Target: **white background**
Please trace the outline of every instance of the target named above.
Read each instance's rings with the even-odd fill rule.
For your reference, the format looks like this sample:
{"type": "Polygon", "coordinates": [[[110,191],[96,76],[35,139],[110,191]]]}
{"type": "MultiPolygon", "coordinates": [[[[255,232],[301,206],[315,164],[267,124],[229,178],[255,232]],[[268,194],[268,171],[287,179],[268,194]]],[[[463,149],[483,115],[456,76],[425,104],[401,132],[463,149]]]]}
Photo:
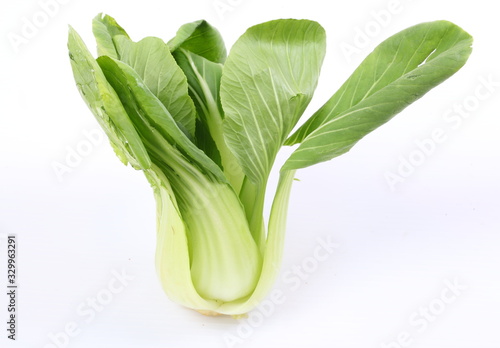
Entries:
{"type": "Polygon", "coordinates": [[[322,1],[203,0],[129,2],[105,0],[68,1],[51,10],[49,21],[43,24],[43,2],[31,1],[2,2],[0,6],[0,235],[0,347],[55,347],[49,336],[57,336],[61,347],[306,347],[376,348],[381,347],[470,348],[500,348],[500,285],[499,160],[500,126],[499,109],[500,83],[497,13],[489,0],[466,2],[426,0],[399,0],[395,12],[389,0],[332,2],[322,1]],[[318,90],[306,117],[326,101],[363,59],[382,40],[404,28],[424,21],[447,19],[463,27],[475,37],[474,53],[461,71],[359,143],[350,153],[321,165],[297,172],[301,181],[294,183],[282,275],[275,284],[285,302],[274,307],[271,314],[254,313],[246,320],[206,317],[171,302],[162,292],[154,270],[155,208],[151,189],[141,173],[122,166],[105,140],[96,146],[60,181],[52,168],[86,140],[82,132],[97,129],[97,124],[81,99],[74,84],[66,48],[67,25],[73,25],[92,49],[91,19],[100,11],[113,15],[135,40],[150,35],[170,39],[182,23],[204,18],[220,30],[228,47],[250,26],[274,18],[307,18],[321,22],[328,35],[328,49],[318,90]],[[5,235],[16,233],[19,245],[19,306],[18,341],[6,340],[5,235]],[[398,175],[399,163],[420,151],[415,141],[429,138],[437,127],[445,132],[446,140],[435,147],[392,191],[385,177],[389,172],[398,175]],[[116,271],[135,277],[92,317],[78,312],[92,298],[106,290],[116,271]],[[322,263],[312,260],[318,241],[330,239],[339,245],[322,263]],[[472,110],[460,125],[442,118],[455,106],[467,103],[472,110]],[[21,34],[24,24],[40,20],[37,32],[16,47],[8,39],[21,34]],[[474,95],[483,78],[497,82],[489,96],[479,101],[474,95]],[[461,284],[457,296],[446,290],[447,281],[461,284]],[[68,325],[78,327],[67,343],[62,333],[68,325]],[[306,266],[303,280],[292,274],[295,266],[306,266]],[[374,14],[393,9],[393,13],[377,23],[374,14]],[[341,51],[347,44],[359,49],[349,56],[341,51]],[[431,317],[424,319],[418,313],[431,305],[431,317]],[[368,35],[364,46],[354,40],[362,32],[368,35]],[[226,4],[226,12],[217,11],[215,5],[226,4]]]}

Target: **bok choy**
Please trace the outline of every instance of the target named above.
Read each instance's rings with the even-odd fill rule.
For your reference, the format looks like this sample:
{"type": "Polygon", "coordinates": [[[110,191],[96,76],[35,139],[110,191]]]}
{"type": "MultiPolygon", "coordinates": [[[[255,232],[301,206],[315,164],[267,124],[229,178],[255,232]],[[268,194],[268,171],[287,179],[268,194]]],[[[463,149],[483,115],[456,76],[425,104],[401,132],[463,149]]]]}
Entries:
{"type": "Polygon", "coordinates": [[[283,249],[288,201],[296,170],[329,160],[347,152],[362,138],[459,70],[471,54],[472,37],[457,26],[447,21],[423,23],[402,31],[384,41],[367,57],[333,96],[300,127],[295,127],[312,99],[326,50],[325,30],[317,23],[309,20],[280,19],[252,26],[238,39],[228,56],[220,32],[203,20],[183,25],[169,42],[151,36],[135,42],[114,19],[106,15],[98,15],[93,21],[93,30],[97,43],[98,59],[93,57],[78,34],[70,27],[68,46],[74,77],[80,93],[108,137],[112,147],[122,162],[144,172],[153,189],[157,205],[157,235],[156,268],[165,292],[175,302],[203,313],[238,315],[248,312],[264,298],[272,286],[279,270],[283,249]],[[268,180],[278,152],[283,145],[299,145],[282,167],[267,225],[263,216],[268,180]]]}

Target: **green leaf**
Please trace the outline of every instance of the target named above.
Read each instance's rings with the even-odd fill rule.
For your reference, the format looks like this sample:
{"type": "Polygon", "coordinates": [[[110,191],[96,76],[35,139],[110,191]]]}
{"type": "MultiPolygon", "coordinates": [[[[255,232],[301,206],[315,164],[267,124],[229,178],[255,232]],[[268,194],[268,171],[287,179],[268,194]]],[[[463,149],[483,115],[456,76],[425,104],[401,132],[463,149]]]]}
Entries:
{"type": "MultiPolygon", "coordinates": [[[[183,49],[179,49],[173,53],[175,60],[186,77],[189,88],[189,94],[194,103],[199,118],[205,129],[210,130],[210,122],[213,129],[217,124],[222,122],[222,108],[220,105],[219,91],[220,87],[220,80],[222,73],[222,64],[214,63],[204,58],[183,49]]],[[[217,148],[209,150],[211,151],[218,152],[217,148]]],[[[206,136],[212,138],[209,131],[206,136]]],[[[215,141],[212,142],[216,146],[215,141]]]]}
{"type": "Polygon", "coordinates": [[[148,147],[150,154],[168,164],[171,156],[170,152],[179,150],[194,162],[207,174],[211,174],[221,182],[227,182],[220,168],[197,147],[181,130],[167,109],[145,86],[139,75],[129,66],[122,62],[106,56],[101,56],[97,61],[109,82],[117,92],[132,121],[140,132],[141,137],[148,147]]]}
{"type": "Polygon", "coordinates": [[[452,75],[464,65],[471,53],[472,37],[458,26],[446,21],[435,21],[414,26],[400,32],[381,43],[361,64],[351,76],[326,104],[322,107],[292,136],[287,140],[286,145],[301,143],[284,165],[282,169],[298,169],[331,159],[348,151],[364,136],[386,122],[406,107],[452,75]]]}
{"type": "Polygon", "coordinates": [[[173,53],[175,60],[186,77],[188,82],[190,94],[200,117],[207,124],[211,116],[221,119],[224,118],[219,96],[220,90],[220,82],[223,68],[222,64],[215,63],[184,49],[179,49],[173,53]]]}
{"type": "Polygon", "coordinates": [[[200,123],[198,128],[196,137],[198,146],[203,147],[204,151],[223,168],[225,174],[232,185],[236,192],[239,192],[243,179],[243,172],[236,159],[227,146],[223,132],[223,120],[224,116],[220,100],[220,82],[223,69],[222,64],[212,62],[202,57],[184,49],[180,49],[174,52],[174,57],[186,76],[189,84],[190,95],[196,106],[198,112],[200,123]]]}
{"type": "Polygon", "coordinates": [[[107,15],[99,14],[93,20],[92,26],[93,32],[97,42],[97,46],[98,56],[106,55],[115,58],[119,58],[119,56],[113,39],[117,36],[123,36],[129,39],[129,37],[125,30],[117,23],[115,19],[107,15]]]}
{"type": "Polygon", "coordinates": [[[79,35],[70,26],[68,40],[68,46],[72,69],[77,86],[83,98],[101,126],[106,132],[117,155],[125,165],[128,161],[135,167],[146,169],[150,167],[151,162],[146,150],[134,126],[130,120],[119,98],[114,90],[107,81],[101,69],[86,47],[79,35]]]}
{"type": "Polygon", "coordinates": [[[248,178],[256,185],[265,185],[268,176],[278,151],[311,100],[318,78],[325,51],[325,34],[323,28],[314,21],[288,19],[271,21],[252,27],[238,39],[231,50],[224,67],[221,83],[221,101],[225,112],[224,133],[227,144],[238,160],[248,178]]]}
{"type": "Polygon", "coordinates": [[[188,93],[188,85],[186,77],[181,69],[177,64],[168,47],[161,39],[152,37],[145,38],[136,43],[132,41],[124,36],[117,36],[114,40],[120,60],[132,67],[137,73],[148,89],[158,98],[173,117],[183,131],[192,138],[194,136],[195,130],[196,111],[193,102],[188,93]]]}
{"type": "Polygon", "coordinates": [[[204,20],[201,20],[185,24],[180,27],[175,37],[168,42],[168,45],[173,52],[181,48],[190,51],[195,54],[205,58],[216,63],[224,63],[227,53],[223,40],[219,32],[207,22],[204,20]]]}
{"type": "Polygon", "coordinates": [[[223,169],[222,164],[222,159],[219,151],[218,150],[217,146],[210,133],[208,126],[199,119],[196,122],[196,131],[195,133],[196,145],[222,169],[223,169]]]}

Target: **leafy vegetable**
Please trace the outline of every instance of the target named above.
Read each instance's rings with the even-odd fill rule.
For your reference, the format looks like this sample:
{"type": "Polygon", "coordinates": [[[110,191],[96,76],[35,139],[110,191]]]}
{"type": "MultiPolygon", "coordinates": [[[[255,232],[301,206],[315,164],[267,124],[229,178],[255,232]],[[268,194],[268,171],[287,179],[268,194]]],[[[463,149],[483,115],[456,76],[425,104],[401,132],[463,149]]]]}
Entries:
{"type": "Polygon", "coordinates": [[[204,313],[238,315],[248,312],[264,298],[275,280],[282,257],[288,202],[296,170],[336,157],[346,152],[365,135],[384,123],[462,67],[471,53],[472,37],[451,22],[441,21],[419,24],[388,38],[373,51],[334,95],[300,127],[290,135],[313,97],[325,52],[326,33],[317,22],[306,20],[282,19],[259,24],[248,29],[233,46],[228,56],[220,33],[204,20],[183,25],[168,43],[150,36],[135,43],[120,25],[110,16],[98,15],[92,23],[99,57],[94,59],[76,32],[70,27],[68,45],[74,77],[83,98],[107,134],[114,149],[121,161],[143,171],[154,191],[157,207],[157,238],[156,267],[165,292],[174,301],[204,313]],[[280,148],[292,144],[300,144],[282,167],[267,226],[264,222],[264,204],[269,176],[280,148]]]}
{"type": "Polygon", "coordinates": [[[287,145],[301,144],[284,166],[285,169],[298,169],[331,159],[346,152],[362,137],[387,121],[410,104],[421,97],[428,91],[452,75],[464,65],[471,52],[472,38],[460,28],[447,21],[438,21],[414,26],[391,37],[378,46],[361,64],[352,75],[324,106],[320,109],[287,141],[287,145]]]}

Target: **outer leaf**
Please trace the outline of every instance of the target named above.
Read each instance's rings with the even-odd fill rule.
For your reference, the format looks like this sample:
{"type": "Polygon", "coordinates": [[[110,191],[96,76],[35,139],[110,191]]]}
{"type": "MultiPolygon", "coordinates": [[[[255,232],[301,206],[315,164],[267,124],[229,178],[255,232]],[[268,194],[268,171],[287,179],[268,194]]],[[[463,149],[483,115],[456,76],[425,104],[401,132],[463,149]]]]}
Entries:
{"type": "Polygon", "coordinates": [[[119,57],[114,41],[114,36],[123,36],[129,39],[129,37],[125,30],[117,23],[115,19],[107,15],[99,14],[93,20],[93,32],[97,42],[97,50],[99,56],[105,55],[109,56],[113,58],[119,58],[119,57]]]}
{"type": "Polygon", "coordinates": [[[190,51],[215,63],[224,63],[227,53],[223,40],[219,32],[207,22],[204,19],[190,23],[188,23],[180,27],[175,37],[168,42],[168,44],[172,52],[173,52],[181,48],[190,51]]]}
{"type": "Polygon", "coordinates": [[[244,314],[257,306],[266,296],[272,287],[279,272],[282,259],[286,230],[286,223],[290,193],[295,173],[293,169],[292,171],[284,171],[280,173],[280,177],[275,197],[272,204],[268,227],[269,232],[267,237],[265,249],[263,255],[263,262],[261,276],[255,290],[252,295],[239,301],[235,301],[223,304],[216,312],[228,314],[244,314]]]}
{"type": "Polygon", "coordinates": [[[154,190],[157,207],[157,229],[156,260],[156,269],[164,290],[172,300],[184,306],[201,310],[215,311],[219,305],[216,301],[206,300],[200,296],[194,286],[191,275],[187,231],[180,213],[176,199],[168,180],[160,169],[144,171],[154,190]]]}
{"type": "Polygon", "coordinates": [[[106,132],[117,155],[125,164],[129,162],[136,167],[140,166],[142,170],[150,167],[151,162],[146,150],[134,126],[130,120],[120,100],[115,91],[107,81],[101,69],[92,56],[78,34],[70,26],[68,41],[69,53],[74,76],[77,86],[83,98],[101,126],[106,132]]]}
{"type": "Polygon", "coordinates": [[[228,146],[236,156],[246,175],[255,184],[265,184],[277,152],[311,100],[318,78],[325,51],[325,34],[323,29],[318,23],[305,20],[276,20],[252,27],[235,43],[225,64],[221,84],[221,100],[226,117],[224,121],[224,133],[228,146]]]}
{"type": "MultiPolygon", "coordinates": [[[[167,152],[179,149],[194,162],[207,174],[211,174],[221,182],[226,182],[225,178],[219,167],[188,139],[188,138],[179,128],[171,115],[161,102],[147,89],[137,73],[131,67],[124,63],[106,56],[102,56],[97,60],[109,82],[117,92],[130,117],[141,134],[142,138],[148,146],[148,151],[158,157],[169,156],[167,152]]],[[[170,163],[166,159],[164,163],[170,163]]]]}
{"type": "Polygon", "coordinates": [[[168,47],[161,39],[152,37],[147,37],[136,43],[124,36],[116,36],[114,40],[120,60],[132,67],[143,81],[147,88],[158,98],[180,126],[190,137],[194,136],[195,129],[196,111],[193,102],[188,93],[188,85],[186,77],[178,65],[170,52],[168,47]]]}
{"type": "Polygon", "coordinates": [[[471,52],[472,37],[458,26],[446,21],[437,21],[417,25],[402,31],[383,42],[365,59],[352,75],[324,106],[317,111],[287,142],[288,145],[303,142],[285,164],[283,169],[298,169],[331,159],[346,152],[364,136],[386,122],[414,101],[458,71],[466,62],[471,52]]]}

